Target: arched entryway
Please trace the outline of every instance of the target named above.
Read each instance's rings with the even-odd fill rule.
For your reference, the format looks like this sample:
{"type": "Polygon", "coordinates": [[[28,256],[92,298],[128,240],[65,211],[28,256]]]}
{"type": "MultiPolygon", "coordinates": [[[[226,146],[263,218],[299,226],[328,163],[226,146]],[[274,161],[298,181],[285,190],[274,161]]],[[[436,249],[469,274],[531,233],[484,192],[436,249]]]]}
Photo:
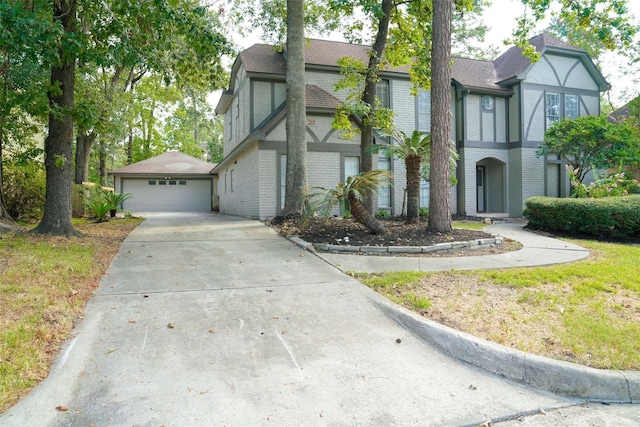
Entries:
{"type": "Polygon", "coordinates": [[[506,164],[498,159],[492,158],[484,158],[476,163],[476,209],[478,214],[497,213],[502,213],[506,212],[506,164]]]}

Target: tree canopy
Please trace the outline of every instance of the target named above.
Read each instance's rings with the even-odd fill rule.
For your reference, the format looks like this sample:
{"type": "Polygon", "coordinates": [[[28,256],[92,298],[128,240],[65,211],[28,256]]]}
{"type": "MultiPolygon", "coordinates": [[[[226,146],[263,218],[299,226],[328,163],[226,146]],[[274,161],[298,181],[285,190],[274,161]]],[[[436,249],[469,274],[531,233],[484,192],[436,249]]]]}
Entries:
{"type": "MultiPolygon", "coordinates": [[[[87,180],[93,144],[99,142],[101,177],[106,154],[112,151],[108,147],[127,134],[122,124],[131,121],[131,105],[122,101],[140,79],[147,76],[156,78],[162,90],[170,86],[182,93],[193,93],[204,99],[207,93],[226,84],[227,74],[221,59],[232,52],[231,45],[221,30],[216,9],[204,6],[197,0],[146,2],[124,0],[108,0],[101,2],[78,0],[47,1],[37,0],[31,2],[13,1],[0,3],[0,97],[0,149],[7,147],[3,142],[9,140],[17,146],[25,145],[25,131],[49,114],[48,136],[45,142],[47,168],[47,192],[56,187],[56,195],[45,202],[45,218],[52,217],[38,231],[56,234],[62,230],[64,234],[70,234],[70,219],[66,213],[67,196],[66,167],[73,168],[73,140],[65,139],[76,134],[75,181],[87,180]],[[68,129],[55,133],[55,124],[64,120],[68,129]],[[47,204],[54,199],[60,201],[60,205],[47,204]]],[[[152,134],[153,128],[147,125],[148,135],[152,134]]],[[[130,136],[137,133],[129,127],[130,136]]],[[[154,121],[150,115],[146,125],[154,121]]],[[[2,180],[2,170],[0,166],[0,185],[2,180]]]]}
{"type": "Polygon", "coordinates": [[[614,169],[624,166],[640,163],[640,132],[637,128],[626,123],[619,124],[613,123],[603,116],[585,116],[572,119],[566,119],[553,123],[545,134],[544,143],[537,151],[538,156],[553,154],[557,155],[566,161],[580,183],[592,169],[614,169]]]}

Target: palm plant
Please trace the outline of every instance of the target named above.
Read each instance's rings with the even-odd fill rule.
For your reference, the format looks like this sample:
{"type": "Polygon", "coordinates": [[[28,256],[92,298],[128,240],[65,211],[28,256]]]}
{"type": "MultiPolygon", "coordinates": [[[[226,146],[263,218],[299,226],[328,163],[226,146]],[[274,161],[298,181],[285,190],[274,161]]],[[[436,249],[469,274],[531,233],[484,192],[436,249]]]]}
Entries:
{"type": "MultiPolygon", "coordinates": [[[[404,132],[394,129],[390,133],[391,138],[397,141],[397,144],[381,145],[374,146],[374,151],[377,152],[383,151],[389,157],[395,156],[404,160],[405,164],[407,184],[407,214],[406,223],[409,224],[419,222],[420,216],[419,212],[420,208],[420,182],[423,175],[428,175],[428,170],[425,174],[421,168],[423,161],[425,162],[425,169],[428,169],[428,164],[430,156],[431,144],[431,135],[415,130],[408,137],[404,132]]],[[[452,140],[450,154],[450,165],[452,169],[455,168],[458,157],[455,147],[455,143],[452,140]]]]}
{"type": "Polygon", "coordinates": [[[337,206],[341,216],[351,215],[358,222],[363,225],[374,234],[385,234],[386,230],[383,224],[363,206],[362,202],[368,193],[377,193],[378,187],[383,180],[389,180],[393,177],[388,171],[380,170],[373,170],[357,175],[348,177],[345,183],[339,182],[335,188],[312,187],[305,197],[306,214],[307,218],[315,213],[328,218],[337,206]]]}
{"type": "Polygon", "coordinates": [[[116,193],[112,191],[104,191],[102,194],[102,200],[110,206],[110,216],[115,217],[117,210],[122,204],[125,201],[133,196],[129,193],[116,193]]]}
{"type": "Polygon", "coordinates": [[[104,221],[105,217],[110,210],[110,205],[106,202],[102,200],[88,200],[85,204],[89,210],[96,219],[99,224],[104,221]]]}
{"type": "Polygon", "coordinates": [[[420,167],[423,160],[429,158],[430,152],[431,136],[423,134],[415,129],[410,137],[403,132],[395,129],[390,136],[397,141],[397,144],[381,145],[375,145],[375,151],[382,151],[389,157],[395,156],[404,160],[406,169],[407,187],[407,214],[406,223],[410,224],[419,222],[420,194],[420,182],[421,178],[420,167]]]}

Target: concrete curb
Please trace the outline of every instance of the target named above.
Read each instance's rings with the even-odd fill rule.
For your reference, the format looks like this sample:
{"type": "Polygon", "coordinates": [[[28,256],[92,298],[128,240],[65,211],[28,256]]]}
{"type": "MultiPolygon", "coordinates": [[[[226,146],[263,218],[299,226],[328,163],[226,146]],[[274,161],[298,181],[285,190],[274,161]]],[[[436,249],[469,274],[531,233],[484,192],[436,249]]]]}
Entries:
{"type": "Polygon", "coordinates": [[[334,253],[352,254],[357,253],[369,255],[392,254],[400,254],[404,253],[413,254],[418,254],[422,253],[426,254],[447,253],[460,252],[467,251],[472,253],[475,250],[485,249],[501,245],[504,241],[504,237],[496,235],[492,238],[479,239],[468,241],[445,243],[441,243],[430,246],[357,246],[309,243],[296,236],[286,238],[303,249],[315,253],[319,251],[334,253]]]}
{"type": "Polygon", "coordinates": [[[583,399],[588,401],[610,403],[631,403],[640,404],[640,372],[596,369],[527,353],[484,340],[426,319],[391,302],[375,293],[371,298],[373,303],[386,314],[415,335],[438,348],[450,356],[518,383],[559,394],[583,399]]]}
{"type": "MultiPolygon", "coordinates": [[[[413,334],[452,357],[515,382],[543,390],[592,402],[640,404],[640,372],[597,369],[544,357],[520,351],[461,332],[425,318],[390,301],[372,290],[370,299],[383,312],[413,334]]],[[[558,248],[547,241],[541,242],[536,240],[528,243],[522,242],[525,247],[548,249],[555,254],[558,250],[587,251],[563,242],[558,248]]],[[[299,246],[320,256],[315,250],[314,246],[296,237],[289,239],[299,246]]],[[[350,247],[342,246],[342,254],[359,253],[359,247],[350,247]]],[[[520,241],[519,234],[508,233],[508,238],[520,241]]],[[[510,267],[502,264],[499,268],[510,267]]],[[[521,231],[514,228],[515,233],[521,231]]]]}

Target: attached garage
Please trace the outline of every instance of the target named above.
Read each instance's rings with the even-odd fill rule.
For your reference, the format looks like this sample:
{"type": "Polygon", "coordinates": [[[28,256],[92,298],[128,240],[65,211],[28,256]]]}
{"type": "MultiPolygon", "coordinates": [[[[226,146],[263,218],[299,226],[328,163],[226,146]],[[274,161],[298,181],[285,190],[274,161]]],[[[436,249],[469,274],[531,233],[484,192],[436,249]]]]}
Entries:
{"type": "Polygon", "coordinates": [[[114,177],[115,191],[119,193],[129,193],[133,196],[123,203],[122,209],[134,212],[207,211],[212,211],[213,177],[209,172],[216,166],[180,152],[169,152],[110,172],[114,177]]]}

